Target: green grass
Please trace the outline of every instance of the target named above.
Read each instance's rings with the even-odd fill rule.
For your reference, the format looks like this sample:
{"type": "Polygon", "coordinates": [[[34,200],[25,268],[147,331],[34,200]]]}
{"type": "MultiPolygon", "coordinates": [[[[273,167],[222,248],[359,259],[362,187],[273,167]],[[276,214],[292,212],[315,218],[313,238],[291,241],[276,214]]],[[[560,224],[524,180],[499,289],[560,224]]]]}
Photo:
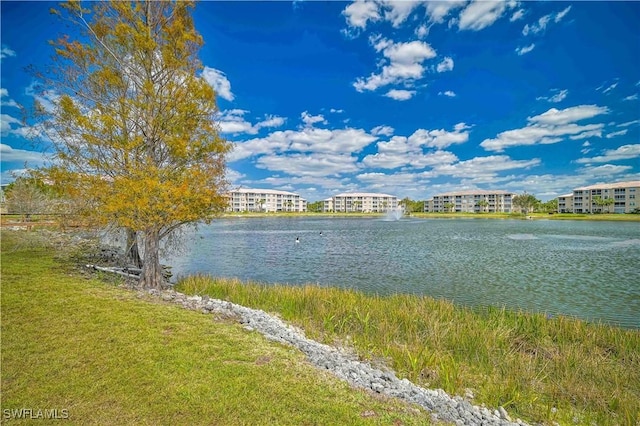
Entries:
{"type": "Polygon", "coordinates": [[[9,411],[23,408],[65,411],[74,424],[122,425],[127,424],[169,425],[188,424],[254,425],[260,424],[303,425],[346,424],[429,424],[429,414],[397,401],[379,397],[356,389],[310,366],[299,351],[268,341],[257,333],[244,330],[239,324],[159,302],[115,286],[66,266],[37,232],[26,233],[2,231],[1,353],[2,421],[9,411]]]}
{"type": "Polygon", "coordinates": [[[280,314],[285,319],[304,329],[310,337],[331,344],[352,346],[362,358],[390,366],[400,375],[425,386],[442,388],[452,394],[464,394],[466,388],[472,388],[478,404],[483,403],[490,407],[504,406],[511,414],[531,422],[571,424],[618,424],[637,425],[640,420],[640,332],[592,324],[562,317],[548,319],[543,315],[523,314],[495,308],[476,310],[455,306],[448,302],[410,295],[378,296],[342,289],[311,286],[298,287],[262,285],[231,280],[218,280],[206,277],[189,277],[178,285],[180,291],[210,296],[280,314]]]}

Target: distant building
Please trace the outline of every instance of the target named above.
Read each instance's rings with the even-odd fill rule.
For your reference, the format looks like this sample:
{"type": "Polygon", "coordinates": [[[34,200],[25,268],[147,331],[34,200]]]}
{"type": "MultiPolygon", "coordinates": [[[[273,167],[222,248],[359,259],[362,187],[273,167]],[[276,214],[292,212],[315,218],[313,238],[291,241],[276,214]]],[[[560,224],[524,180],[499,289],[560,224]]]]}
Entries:
{"type": "MultiPolygon", "coordinates": [[[[640,181],[627,181],[609,184],[598,184],[574,189],[572,195],[572,209],[566,208],[566,212],[581,213],[631,213],[640,206],[635,196],[640,195],[640,181]],[[602,200],[613,199],[613,204],[608,206],[600,206],[596,201],[599,196],[602,200]]],[[[558,197],[558,203],[560,207],[560,198],[567,196],[558,197]]],[[[561,211],[559,206],[559,213],[561,211]]]]}
{"type": "Polygon", "coordinates": [[[323,206],[323,212],[353,212],[376,213],[382,213],[398,207],[398,200],[396,196],[378,193],[342,193],[326,199],[325,198],[323,206]]]}
{"type": "Polygon", "coordinates": [[[512,199],[516,194],[500,190],[470,190],[466,191],[459,191],[446,193],[434,196],[432,199],[425,201],[424,212],[466,212],[470,213],[489,212],[499,212],[510,213],[512,210],[512,199]]]}
{"type": "Polygon", "coordinates": [[[228,193],[229,203],[227,209],[228,212],[305,212],[307,209],[307,201],[298,194],[285,191],[262,189],[241,188],[228,193]]]}
{"type": "Polygon", "coordinates": [[[557,209],[558,213],[572,213],[573,211],[573,193],[570,194],[562,195],[558,197],[558,205],[557,209]]]}

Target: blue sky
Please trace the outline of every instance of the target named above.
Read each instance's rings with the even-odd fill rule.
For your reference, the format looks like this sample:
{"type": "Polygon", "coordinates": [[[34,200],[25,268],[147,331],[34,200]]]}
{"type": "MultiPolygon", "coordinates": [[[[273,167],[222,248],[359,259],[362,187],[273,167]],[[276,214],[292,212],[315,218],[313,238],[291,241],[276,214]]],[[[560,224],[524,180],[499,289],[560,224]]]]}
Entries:
{"type": "MultiPolygon", "coordinates": [[[[640,179],[640,2],[543,2],[491,1],[399,2],[377,1],[337,2],[204,2],[197,4],[194,13],[196,27],[206,42],[199,55],[204,66],[203,76],[217,89],[221,132],[236,146],[229,158],[229,178],[233,185],[295,191],[312,203],[341,192],[381,192],[422,201],[442,192],[470,189],[502,189],[517,192],[526,191],[545,201],[587,184],[640,179]]],[[[33,79],[23,70],[26,65],[46,66],[51,53],[47,41],[69,30],[48,13],[53,2],[1,2],[2,183],[12,181],[11,173],[43,163],[42,146],[22,137],[29,131],[17,106],[33,104],[33,79]]]]}

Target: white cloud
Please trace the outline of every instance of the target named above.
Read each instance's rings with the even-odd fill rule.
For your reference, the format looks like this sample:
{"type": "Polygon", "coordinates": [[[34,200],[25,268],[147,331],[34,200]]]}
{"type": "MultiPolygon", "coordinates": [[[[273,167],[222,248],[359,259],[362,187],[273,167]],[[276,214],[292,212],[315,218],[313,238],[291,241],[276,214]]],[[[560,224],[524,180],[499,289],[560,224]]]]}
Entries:
{"type": "Polygon", "coordinates": [[[21,125],[21,121],[7,114],[0,114],[0,135],[5,136],[12,132],[12,128],[11,125],[14,124],[21,125]]]}
{"type": "Polygon", "coordinates": [[[49,157],[45,154],[40,152],[33,151],[20,149],[16,149],[6,144],[0,143],[0,157],[3,163],[7,162],[24,163],[36,163],[34,165],[40,165],[46,161],[49,157]]]}
{"type": "Polygon", "coordinates": [[[626,127],[631,126],[636,124],[640,124],[640,119],[639,119],[631,121],[622,123],[617,125],[617,127],[626,127]]]}
{"type": "Polygon", "coordinates": [[[235,143],[234,150],[228,157],[231,162],[254,156],[269,155],[290,155],[301,153],[312,153],[351,154],[359,152],[366,146],[375,141],[377,137],[368,133],[361,129],[350,128],[334,130],[323,129],[312,127],[305,127],[298,130],[275,131],[265,137],[252,139],[247,141],[235,143]]]}
{"type": "Polygon", "coordinates": [[[622,130],[610,133],[606,135],[606,138],[609,139],[619,136],[622,136],[628,133],[628,129],[622,129],[622,130]]]}
{"type": "MultiPolygon", "coordinates": [[[[382,20],[389,22],[395,28],[399,28],[401,24],[405,22],[411,13],[419,4],[418,2],[408,1],[379,0],[375,1],[363,0],[357,0],[346,7],[342,13],[345,18],[350,29],[358,32],[366,29],[369,22],[376,22],[382,20]]],[[[348,30],[346,33],[350,34],[348,30]]]]}
{"type": "Polygon", "coordinates": [[[536,158],[528,160],[514,160],[505,155],[494,155],[485,157],[478,157],[452,164],[446,164],[440,165],[434,168],[434,172],[439,175],[450,175],[456,177],[461,177],[468,178],[484,176],[494,176],[497,172],[518,169],[527,169],[540,164],[541,160],[536,158]]]}
{"type": "Polygon", "coordinates": [[[452,58],[450,57],[445,57],[437,66],[437,72],[441,73],[442,72],[449,71],[453,70],[454,66],[454,62],[452,58]]]}
{"type": "Polygon", "coordinates": [[[3,59],[9,57],[16,56],[16,53],[12,50],[9,48],[5,46],[2,46],[0,50],[0,59],[3,59]]]}
{"type": "Polygon", "coordinates": [[[269,115],[262,121],[257,123],[255,127],[262,128],[266,128],[279,127],[285,123],[285,118],[277,116],[269,115]]]}
{"type": "Polygon", "coordinates": [[[565,90],[560,90],[559,92],[552,96],[548,99],[549,102],[556,103],[560,102],[565,99],[568,94],[568,89],[563,89],[565,90]]]}
{"type": "Polygon", "coordinates": [[[406,20],[413,10],[417,7],[419,3],[411,1],[383,0],[381,2],[385,9],[384,15],[385,19],[391,23],[394,28],[398,28],[406,20]]]}
{"type": "Polygon", "coordinates": [[[563,10],[557,13],[554,19],[554,22],[557,23],[564,18],[570,10],[572,6],[570,5],[563,10]]]}
{"type": "Polygon", "coordinates": [[[638,94],[635,94],[628,96],[623,99],[623,101],[630,101],[637,100],[638,98],[638,94]]]}
{"type": "Polygon", "coordinates": [[[537,22],[530,25],[528,24],[525,25],[522,31],[522,35],[526,36],[530,34],[537,34],[544,31],[551,19],[551,14],[539,18],[537,22]]]}
{"type": "Polygon", "coordinates": [[[261,128],[267,128],[278,127],[284,124],[286,120],[282,117],[267,115],[264,120],[259,122],[254,125],[247,121],[243,116],[249,112],[241,109],[224,110],[219,114],[218,121],[222,133],[233,134],[247,133],[248,134],[257,134],[261,128]]]}
{"type": "Polygon", "coordinates": [[[408,64],[418,63],[436,56],[436,52],[428,43],[416,40],[414,41],[402,43],[394,43],[391,41],[384,39],[380,39],[380,45],[383,46],[383,55],[393,63],[408,64]]]}
{"type": "Polygon", "coordinates": [[[444,164],[450,164],[458,160],[455,154],[443,150],[450,145],[466,143],[469,139],[468,126],[464,123],[459,123],[454,126],[454,131],[447,131],[443,129],[430,130],[418,129],[410,137],[394,136],[389,141],[381,141],[376,144],[377,153],[368,155],[362,160],[362,164],[366,167],[388,169],[403,167],[421,168],[438,166],[444,164]],[[430,151],[424,153],[425,149],[430,151]],[[435,151],[429,150],[432,147],[435,151]]]}
{"type": "Polygon", "coordinates": [[[409,99],[413,97],[416,93],[416,91],[414,90],[406,90],[392,89],[387,92],[384,96],[388,97],[392,99],[400,101],[404,101],[409,99]]]}
{"type": "Polygon", "coordinates": [[[581,146],[584,147],[579,151],[584,155],[591,151],[593,149],[589,148],[591,145],[589,141],[585,141],[581,146]]]}
{"type": "Polygon", "coordinates": [[[439,149],[443,149],[454,144],[461,144],[467,142],[469,139],[469,132],[467,131],[468,127],[463,123],[460,123],[455,126],[454,132],[450,132],[443,129],[433,130],[417,129],[408,139],[409,144],[416,146],[420,146],[431,147],[439,149]]]}
{"type": "Polygon", "coordinates": [[[312,124],[318,123],[327,124],[327,122],[324,117],[324,116],[320,114],[315,116],[311,115],[306,111],[304,111],[301,115],[301,119],[304,123],[306,127],[310,127],[314,125],[312,124]]]}
{"type": "Polygon", "coordinates": [[[376,51],[382,52],[384,58],[381,62],[385,64],[382,68],[381,72],[377,74],[373,73],[366,79],[361,77],[357,79],[353,86],[357,91],[362,92],[366,90],[373,91],[381,87],[391,84],[397,84],[402,83],[406,84],[421,78],[425,72],[425,68],[422,64],[425,60],[430,59],[436,56],[435,50],[427,43],[416,40],[404,43],[400,42],[396,43],[390,40],[378,36],[370,38],[370,42],[376,51]]]}
{"type": "Polygon", "coordinates": [[[561,110],[554,108],[550,109],[544,113],[533,117],[529,117],[528,120],[535,123],[556,125],[563,124],[567,124],[572,122],[594,117],[603,114],[607,114],[610,110],[606,107],[601,107],[594,105],[579,105],[581,106],[571,107],[561,110]]]}
{"type": "Polygon", "coordinates": [[[5,100],[4,98],[9,96],[8,94],[8,90],[3,88],[0,88],[0,104],[1,106],[10,107],[19,107],[19,106],[14,100],[10,98],[5,100]]]}
{"type": "Polygon", "coordinates": [[[531,24],[526,24],[521,32],[525,36],[538,34],[543,33],[546,29],[549,23],[553,20],[554,23],[558,23],[567,15],[571,8],[571,6],[569,6],[557,13],[553,13],[545,15],[538,19],[538,21],[531,24]]]}
{"type": "Polygon", "coordinates": [[[455,97],[456,95],[456,93],[450,90],[446,91],[437,93],[440,95],[443,95],[449,97],[455,97]]]}
{"type": "Polygon", "coordinates": [[[444,19],[448,16],[450,12],[463,6],[467,3],[466,0],[447,0],[443,1],[430,1],[426,2],[426,7],[427,13],[429,17],[430,22],[435,23],[440,23],[444,22],[444,19]]]}
{"type": "Polygon", "coordinates": [[[429,27],[423,24],[416,28],[414,32],[416,36],[420,39],[424,39],[429,33],[429,27]]]}
{"type": "Polygon", "coordinates": [[[578,134],[568,136],[572,140],[579,140],[588,138],[593,137],[602,137],[602,126],[594,130],[588,130],[578,134]]]}
{"type": "MultiPolygon", "coordinates": [[[[394,187],[403,186],[414,186],[419,182],[424,185],[424,181],[419,180],[420,173],[407,173],[401,172],[389,174],[388,173],[372,172],[364,173],[356,175],[357,180],[364,183],[369,188],[384,188],[392,186],[394,187]]],[[[383,192],[395,192],[393,191],[380,191],[383,192]]]]}
{"type": "Polygon", "coordinates": [[[531,45],[516,48],[515,51],[519,56],[521,56],[532,51],[535,47],[535,43],[529,44],[531,45]]]}
{"type": "Polygon", "coordinates": [[[618,83],[619,82],[615,82],[602,91],[603,94],[605,94],[611,91],[617,87],[618,83]]]}
{"type": "Polygon", "coordinates": [[[549,96],[541,96],[536,98],[536,100],[547,100],[547,101],[552,103],[556,103],[560,102],[566,98],[568,94],[568,90],[566,89],[562,90],[556,89],[552,89],[552,93],[554,93],[553,95],[549,96]]]}
{"type": "Polygon", "coordinates": [[[315,153],[310,154],[291,154],[285,155],[277,154],[265,155],[257,159],[256,163],[256,167],[279,172],[300,176],[316,177],[337,176],[358,171],[359,167],[356,163],[356,158],[348,154],[326,153],[321,154],[315,153]]]}
{"type": "Polygon", "coordinates": [[[421,155],[412,156],[409,160],[409,165],[415,168],[420,169],[428,167],[440,166],[444,164],[450,164],[458,161],[458,157],[454,154],[448,151],[440,150],[436,150],[436,151],[421,155]]]}
{"type": "Polygon", "coordinates": [[[371,131],[371,134],[374,135],[378,136],[380,135],[385,136],[389,136],[393,135],[395,129],[389,126],[384,126],[380,125],[382,126],[378,126],[374,127],[371,131]]]}
{"type": "Polygon", "coordinates": [[[231,85],[225,74],[221,71],[216,69],[205,66],[202,72],[203,77],[214,89],[217,95],[222,98],[228,101],[233,101],[235,97],[231,90],[231,85]]]}
{"type": "Polygon", "coordinates": [[[235,170],[227,166],[225,174],[225,179],[233,185],[238,184],[236,183],[245,177],[246,177],[246,175],[235,170]]]}
{"type": "Polygon", "coordinates": [[[460,13],[458,20],[458,28],[461,30],[469,30],[478,31],[491,25],[504,14],[507,9],[514,6],[514,2],[501,1],[486,1],[474,0],[460,13]]]}
{"type": "Polygon", "coordinates": [[[386,142],[382,142],[378,143],[378,153],[367,155],[361,162],[365,167],[377,169],[394,169],[406,166],[420,169],[443,164],[448,164],[459,160],[453,153],[446,151],[438,150],[426,153],[407,143],[407,138],[397,136],[386,142]]]}
{"type": "Polygon", "coordinates": [[[627,145],[623,145],[618,148],[605,150],[602,155],[590,158],[581,158],[575,161],[578,163],[602,163],[614,161],[631,159],[640,157],[640,144],[631,144],[627,145]]]}
{"type": "Polygon", "coordinates": [[[523,18],[525,13],[524,9],[520,9],[515,12],[514,12],[510,18],[510,22],[513,22],[519,20],[523,18]]]}
{"type": "Polygon", "coordinates": [[[601,124],[576,125],[575,122],[608,113],[607,107],[599,107],[595,105],[581,105],[560,110],[552,108],[542,114],[532,117],[528,117],[529,124],[523,128],[501,132],[495,139],[486,139],[480,144],[485,150],[501,152],[508,147],[558,143],[568,136],[573,136],[601,130],[605,125],[601,124]]]}
{"type": "Polygon", "coordinates": [[[368,21],[377,21],[381,19],[378,8],[378,6],[375,1],[360,0],[352,3],[346,7],[342,13],[346,18],[348,26],[361,29],[365,29],[368,21]]]}
{"type": "Polygon", "coordinates": [[[607,176],[608,177],[629,171],[633,167],[629,166],[618,165],[606,164],[601,166],[589,167],[585,167],[581,169],[581,172],[591,178],[596,176],[599,177],[607,176]]]}
{"type": "Polygon", "coordinates": [[[342,109],[337,109],[331,108],[330,111],[332,113],[342,113],[345,111],[342,109]]]}

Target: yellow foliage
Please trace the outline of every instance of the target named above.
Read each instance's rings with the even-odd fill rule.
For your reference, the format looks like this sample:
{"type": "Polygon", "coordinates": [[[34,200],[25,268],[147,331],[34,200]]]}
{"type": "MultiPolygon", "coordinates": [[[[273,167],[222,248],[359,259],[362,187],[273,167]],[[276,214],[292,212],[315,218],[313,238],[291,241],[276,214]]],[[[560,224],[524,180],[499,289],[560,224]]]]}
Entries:
{"type": "Polygon", "coordinates": [[[232,145],[219,136],[216,124],[211,120],[217,110],[213,88],[199,75],[201,66],[196,54],[204,42],[194,27],[190,13],[194,2],[114,2],[91,2],[92,10],[83,9],[78,2],[66,4],[58,14],[78,24],[84,33],[83,39],[71,40],[65,36],[53,43],[57,57],[55,78],[47,81],[49,87],[62,94],[54,108],[42,111],[57,148],[58,166],[48,169],[48,176],[67,195],[77,200],[80,212],[98,225],[110,223],[136,230],[154,230],[160,233],[179,224],[209,219],[225,206],[225,157],[232,145]]]}

